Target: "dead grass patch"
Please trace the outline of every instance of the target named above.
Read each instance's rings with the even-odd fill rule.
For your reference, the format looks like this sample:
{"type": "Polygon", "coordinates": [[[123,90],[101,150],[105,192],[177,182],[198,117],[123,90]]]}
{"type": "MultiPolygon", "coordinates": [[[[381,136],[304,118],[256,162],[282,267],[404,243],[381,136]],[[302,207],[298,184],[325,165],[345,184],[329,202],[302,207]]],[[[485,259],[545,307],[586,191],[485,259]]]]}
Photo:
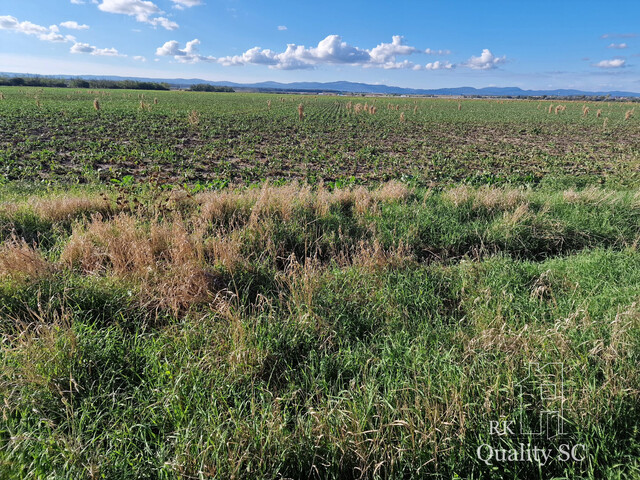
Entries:
{"type": "Polygon", "coordinates": [[[0,246],[0,277],[8,277],[14,279],[36,279],[44,277],[48,275],[53,271],[52,266],[43,256],[38,250],[27,244],[25,240],[13,237],[0,246]]]}

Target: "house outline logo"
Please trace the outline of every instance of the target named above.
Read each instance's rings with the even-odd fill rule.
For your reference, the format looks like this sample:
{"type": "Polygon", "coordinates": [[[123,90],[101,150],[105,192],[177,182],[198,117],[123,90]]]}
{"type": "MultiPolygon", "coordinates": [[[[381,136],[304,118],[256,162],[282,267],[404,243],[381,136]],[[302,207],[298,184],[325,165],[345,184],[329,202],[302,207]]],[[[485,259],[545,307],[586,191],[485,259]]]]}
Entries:
{"type": "Polygon", "coordinates": [[[564,365],[560,363],[551,363],[541,364],[537,362],[531,362],[528,366],[527,376],[515,384],[515,391],[519,397],[519,435],[530,438],[534,437],[552,439],[564,435],[564,426],[563,413],[564,397],[563,393],[564,383],[564,365]],[[536,416],[538,420],[533,423],[527,420],[536,416]],[[551,407],[541,409],[535,405],[551,407]]]}

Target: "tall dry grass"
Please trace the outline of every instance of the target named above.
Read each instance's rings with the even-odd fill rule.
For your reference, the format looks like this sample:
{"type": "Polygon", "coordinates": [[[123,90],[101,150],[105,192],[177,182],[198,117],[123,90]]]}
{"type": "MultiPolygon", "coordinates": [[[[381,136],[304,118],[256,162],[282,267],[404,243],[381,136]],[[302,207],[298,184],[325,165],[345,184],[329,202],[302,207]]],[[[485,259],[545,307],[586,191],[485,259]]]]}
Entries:
{"type": "Polygon", "coordinates": [[[194,110],[192,110],[188,115],[187,119],[190,125],[195,126],[199,124],[200,120],[200,115],[198,111],[194,110]]]}
{"type": "Polygon", "coordinates": [[[40,218],[52,222],[58,222],[70,220],[84,214],[98,213],[105,214],[112,212],[113,208],[108,197],[104,195],[92,195],[82,196],[60,195],[60,196],[44,198],[40,197],[32,197],[26,202],[40,218]]]}
{"type": "Polygon", "coordinates": [[[30,245],[23,239],[19,239],[14,236],[0,246],[0,277],[7,277],[18,280],[31,279],[37,279],[45,276],[53,272],[51,264],[47,261],[39,251],[30,245]]]}

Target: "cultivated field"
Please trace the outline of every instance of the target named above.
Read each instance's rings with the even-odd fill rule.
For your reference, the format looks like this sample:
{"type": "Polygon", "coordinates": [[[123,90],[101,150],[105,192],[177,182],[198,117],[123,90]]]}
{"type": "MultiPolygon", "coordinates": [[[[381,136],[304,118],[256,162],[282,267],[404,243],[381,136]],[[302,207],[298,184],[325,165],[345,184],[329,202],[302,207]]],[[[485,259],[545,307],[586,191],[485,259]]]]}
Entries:
{"type": "Polygon", "coordinates": [[[625,181],[638,180],[640,139],[640,111],[635,113],[633,104],[538,101],[356,98],[169,92],[104,91],[5,88],[0,103],[0,154],[2,172],[8,178],[32,181],[57,180],[89,182],[133,175],[138,181],[157,174],[174,183],[258,182],[267,179],[297,179],[309,182],[345,180],[351,177],[367,182],[400,179],[428,186],[453,181],[509,181],[536,183],[546,175],[594,175],[605,181],[614,176],[625,181]],[[303,104],[304,122],[299,122],[298,105],[303,104]],[[368,113],[370,105],[376,109],[375,114],[368,113]]]}
{"type": "Polygon", "coordinates": [[[0,321],[0,478],[262,479],[557,478],[623,479],[640,477],[640,124],[632,105],[627,103],[334,97],[6,88],[0,92],[0,321]]]}

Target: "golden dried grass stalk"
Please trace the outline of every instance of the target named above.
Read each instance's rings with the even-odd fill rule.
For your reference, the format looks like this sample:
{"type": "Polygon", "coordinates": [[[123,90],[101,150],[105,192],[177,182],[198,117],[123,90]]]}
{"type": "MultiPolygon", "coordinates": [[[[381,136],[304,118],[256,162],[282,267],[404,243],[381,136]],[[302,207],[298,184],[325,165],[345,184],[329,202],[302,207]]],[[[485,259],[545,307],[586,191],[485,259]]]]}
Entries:
{"type": "Polygon", "coordinates": [[[195,110],[193,110],[189,113],[188,118],[188,122],[192,125],[194,126],[199,124],[200,118],[199,112],[195,110]]]}
{"type": "Polygon", "coordinates": [[[0,277],[7,277],[18,280],[42,278],[52,272],[52,267],[46,260],[38,250],[27,244],[25,240],[14,236],[0,246],[0,277]]]}

